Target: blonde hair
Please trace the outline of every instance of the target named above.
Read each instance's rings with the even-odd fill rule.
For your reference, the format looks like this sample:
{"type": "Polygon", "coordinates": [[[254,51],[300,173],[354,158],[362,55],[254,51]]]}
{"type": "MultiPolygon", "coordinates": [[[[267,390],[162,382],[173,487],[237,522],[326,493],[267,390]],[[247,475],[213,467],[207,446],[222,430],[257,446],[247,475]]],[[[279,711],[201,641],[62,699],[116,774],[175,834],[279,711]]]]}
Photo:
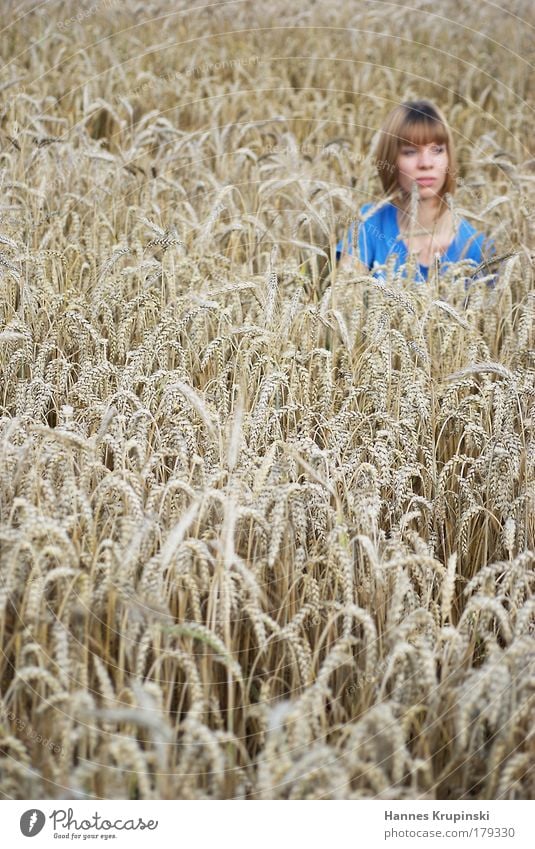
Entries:
{"type": "Polygon", "coordinates": [[[398,156],[401,146],[405,144],[422,145],[434,143],[446,145],[449,161],[444,185],[439,193],[441,201],[446,193],[453,194],[456,187],[456,159],[452,133],[441,110],[431,102],[426,100],[404,102],[391,111],[381,129],[375,153],[374,160],[383,188],[385,195],[399,194],[400,190],[398,179],[398,156]]]}

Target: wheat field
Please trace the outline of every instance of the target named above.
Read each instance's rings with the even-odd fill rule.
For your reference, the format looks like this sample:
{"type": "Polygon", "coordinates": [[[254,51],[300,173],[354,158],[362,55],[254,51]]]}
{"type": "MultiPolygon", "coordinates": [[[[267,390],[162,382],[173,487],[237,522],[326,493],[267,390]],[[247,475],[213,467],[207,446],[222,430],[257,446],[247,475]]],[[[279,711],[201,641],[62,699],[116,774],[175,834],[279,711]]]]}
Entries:
{"type": "Polygon", "coordinates": [[[4,799],[530,799],[535,795],[535,302],[533,245],[535,208],[533,6],[527,1],[507,4],[349,2],[221,2],[206,6],[180,2],[4,3],[0,6],[2,195],[0,209],[0,793],[4,799]],[[435,98],[452,123],[461,170],[452,209],[494,238],[501,261],[473,281],[466,262],[420,286],[390,274],[386,284],[335,266],[334,246],[364,201],[380,197],[380,185],[370,161],[370,145],[388,110],[402,99],[435,98]]]}

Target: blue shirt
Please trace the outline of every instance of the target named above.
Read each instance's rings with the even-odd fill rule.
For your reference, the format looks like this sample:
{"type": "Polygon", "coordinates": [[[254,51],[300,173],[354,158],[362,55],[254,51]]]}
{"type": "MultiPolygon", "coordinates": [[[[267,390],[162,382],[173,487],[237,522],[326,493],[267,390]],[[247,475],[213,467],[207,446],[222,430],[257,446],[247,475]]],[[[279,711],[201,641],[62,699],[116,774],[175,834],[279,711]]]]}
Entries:
{"type": "MultiPolygon", "coordinates": [[[[405,273],[403,266],[407,263],[409,256],[408,250],[400,234],[397,218],[397,209],[392,203],[386,203],[364,221],[358,224],[358,238],[357,247],[359,260],[373,272],[374,276],[385,279],[385,272],[377,267],[385,264],[391,256],[395,258],[395,270],[401,270],[404,277],[405,273]]],[[[487,245],[484,253],[484,235],[478,232],[464,219],[460,219],[459,226],[453,240],[444,253],[440,255],[440,268],[441,272],[448,264],[463,260],[470,260],[477,266],[494,251],[491,245],[487,245]]],[[[353,223],[346,236],[337,243],[336,255],[337,261],[343,251],[353,256],[353,223]]],[[[415,278],[419,282],[427,281],[428,266],[417,264],[415,278]]],[[[360,211],[362,216],[366,215],[376,204],[366,203],[360,211]]]]}

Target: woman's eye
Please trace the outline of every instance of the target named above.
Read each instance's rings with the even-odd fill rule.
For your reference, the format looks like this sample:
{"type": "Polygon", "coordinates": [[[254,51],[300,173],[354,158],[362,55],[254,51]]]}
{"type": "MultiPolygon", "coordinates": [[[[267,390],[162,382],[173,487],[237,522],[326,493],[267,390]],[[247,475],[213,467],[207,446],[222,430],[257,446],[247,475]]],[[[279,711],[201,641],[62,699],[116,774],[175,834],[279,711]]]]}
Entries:
{"type": "Polygon", "coordinates": [[[416,149],[412,148],[408,148],[406,149],[402,149],[402,154],[408,156],[416,153],[416,149]]]}
{"type": "Polygon", "coordinates": [[[443,153],[445,149],[444,145],[435,145],[432,150],[434,154],[438,154],[443,153]]]}

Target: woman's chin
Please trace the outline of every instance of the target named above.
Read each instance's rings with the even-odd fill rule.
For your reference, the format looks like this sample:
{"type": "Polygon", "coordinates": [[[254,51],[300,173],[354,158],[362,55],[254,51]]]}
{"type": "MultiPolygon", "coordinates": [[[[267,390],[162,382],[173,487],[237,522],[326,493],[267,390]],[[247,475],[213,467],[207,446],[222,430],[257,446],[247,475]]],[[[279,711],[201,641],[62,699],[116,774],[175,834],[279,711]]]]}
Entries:
{"type": "Polygon", "coordinates": [[[422,200],[434,200],[439,201],[439,196],[434,186],[424,186],[418,185],[419,199],[422,200]]]}

